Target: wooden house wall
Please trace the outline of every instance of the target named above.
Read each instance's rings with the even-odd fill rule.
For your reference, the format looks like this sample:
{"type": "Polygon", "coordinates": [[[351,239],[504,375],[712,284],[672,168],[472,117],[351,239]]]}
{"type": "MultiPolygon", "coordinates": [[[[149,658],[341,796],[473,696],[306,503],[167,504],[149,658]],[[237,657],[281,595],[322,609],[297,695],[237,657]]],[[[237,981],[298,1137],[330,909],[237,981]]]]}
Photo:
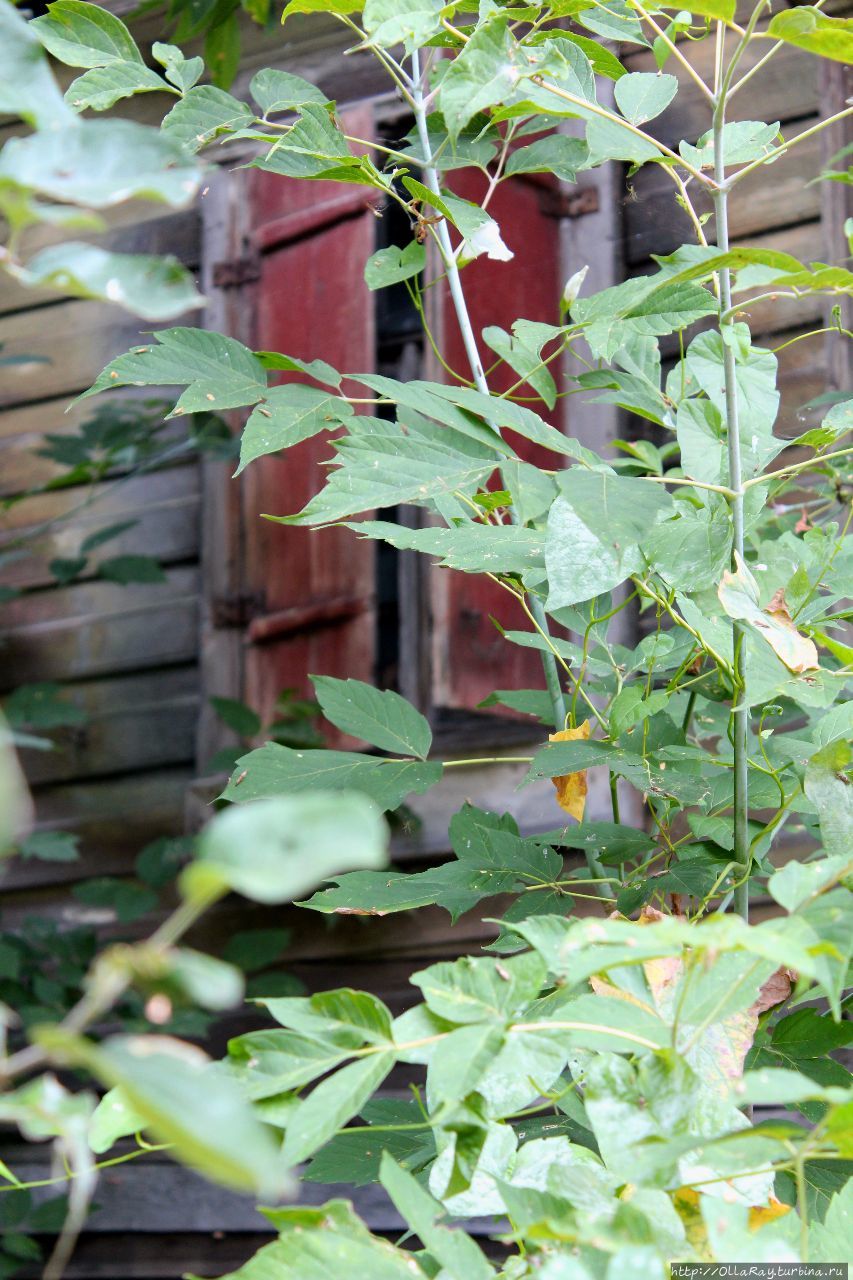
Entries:
{"type": "MultiPolygon", "coordinates": [[[[238,546],[242,534],[239,489],[221,463],[183,463],[125,483],[104,482],[104,501],[59,526],[48,545],[7,567],[2,581],[37,588],[5,607],[0,672],[5,689],[23,680],[71,679],[72,696],[91,713],[86,729],[67,735],[62,753],[28,758],[42,824],[81,832],[85,856],[79,864],[27,863],[12,872],[4,885],[2,922],[22,922],[33,908],[69,916],[68,882],[83,875],[125,873],[145,839],[202,821],[213,788],[195,784],[217,736],[201,692],[238,693],[242,660],[240,632],[214,624],[212,599],[239,587],[238,546]],[[44,565],[54,555],[70,555],[93,528],[137,515],[141,524],[103,553],[143,549],[163,559],[168,582],[122,588],[91,577],[62,588],[51,584],[44,565]]],[[[110,1171],[97,1198],[102,1202],[67,1274],[81,1280],[120,1275],[137,1280],[172,1280],[186,1271],[214,1276],[238,1265],[265,1238],[250,1203],[208,1188],[169,1164],[143,1161],[110,1171]]],[[[68,398],[88,385],[107,360],[136,341],[141,325],[113,307],[34,295],[0,282],[0,337],[5,353],[48,355],[51,364],[0,368],[0,484],[7,495],[50,477],[50,465],[30,452],[44,431],[72,430],[86,406],[63,415],[68,398]]],[[[264,912],[229,902],[197,932],[196,941],[216,951],[233,931],[252,923],[286,923],[294,929],[289,965],[310,990],[346,983],[375,990],[397,1011],[408,998],[408,976],[425,963],[477,947],[489,930],[473,912],[451,933],[447,915],[436,909],[380,920],[330,920],[305,912],[264,912]]],[[[563,263],[572,270],[587,261],[597,289],[624,273],[651,270],[650,252],[667,252],[689,237],[663,172],[650,167],[623,188],[614,168],[585,178],[598,189],[598,213],[562,225],[563,263]]],[[[212,287],[214,262],[239,256],[244,247],[239,180],[225,169],[214,181],[201,213],[164,214],[154,206],[128,208],[116,216],[115,241],[151,251],[167,249],[200,269],[211,302],[205,322],[245,338],[250,329],[245,293],[212,287]]],[[[771,181],[746,182],[733,202],[732,238],[787,249],[806,258],[828,258],[827,231],[842,224],[835,192],[808,183],[820,159],[820,147],[808,143],[771,169],[771,181]]],[[[248,28],[235,92],[244,94],[255,69],[274,64],[314,80],[343,103],[370,99],[385,88],[370,58],[340,58],[343,44],[337,29],[307,18],[286,43],[248,28]]],[[[415,870],[446,854],[446,817],[468,794],[487,807],[519,806],[522,822],[535,824],[548,790],[516,792],[520,768],[508,764],[448,779],[433,797],[415,801],[420,825],[396,841],[397,858],[415,870]]],[[[738,98],[736,117],[780,120],[786,131],[807,126],[830,96],[844,96],[843,79],[804,55],[784,49],[738,98]]],[[[785,353],[783,431],[795,434],[798,406],[847,376],[835,349],[820,339],[795,344],[785,353]]],[[[773,314],[757,306],[750,315],[753,333],[777,345],[820,322],[824,306],[807,298],[773,314]]],[[[667,143],[708,128],[708,110],[688,81],[676,107],[657,122],[667,143]]],[[[64,490],[11,509],[8,527],[16,532],[71,509],[81,494],[64,490]]],[[[577,408],[572,428],[594,446],[621,427],[615,411],[598,406],[590,413],[577,408]]],[[[380,1197],[355,1197],[377,1228],[392,1231],[397,1225],[380,1197]]],[[[650,68],[649,54],[633,51],[626,60],[633,71],[650,68]]],[[[710,45],[699,48],[699,70],[709,72],[710,45]]],[[[153,119],[160,104],[150,99],[139,108],[153,119]]],[[[325,1197],[323,1187],[305,1191],[312,1201],[325,1197]]],[[[142,37],[162,35],[148,20],[142,37]]],[[[134,6],[113,0],[118,13],[134,6]]]]}

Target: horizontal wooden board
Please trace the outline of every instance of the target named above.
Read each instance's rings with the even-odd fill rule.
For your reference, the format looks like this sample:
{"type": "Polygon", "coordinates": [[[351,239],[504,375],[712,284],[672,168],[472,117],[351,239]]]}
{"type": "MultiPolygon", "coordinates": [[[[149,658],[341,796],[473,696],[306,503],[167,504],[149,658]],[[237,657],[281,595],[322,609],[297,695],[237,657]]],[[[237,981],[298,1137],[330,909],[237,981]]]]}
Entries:
{"type": "Polygon", "coordinates": [[[163,835],[180,835],[183,829],[184,799],[194,771],[190,765],[142,772],[118,778],[94,779],[39,788],[36,797],[37,829],[69,831],[80,836],[80,857],[76,862],[56,863],[16,858],[3,865],[2,886],[5,903],[13,893],[45,886],[65,886],[57,899],[61,907],[70,883],[96,875],[131,874],[136,856],[145,845],[163,835]]]}
{"type": "Polygon", "coordinates": [[[194,661],[198,650],[198,570],[189,565],[169,572],[166,583],[120,585],[100,580],[23,596],[6,604],[0,648],[7,679],[13,683],[73,679],[194,661]]]}
{"type": "Polygon", "coordinates": [[[78,728],[56,731],[59,750],[47,752],[28,750],[21,753],[27,775],[33,784],[55,783],[85,777],[97,777],[190,762],[194,757],[195,726],[198,704],[198,671],[194,665],[82,683],[69,687],[68,699],[86,712],[87,722],[78,728]]]}
{"type": "Polygon", "coordinates": [[[23,557],[3,567],[0,583],[18,588],[49,584],[53,581],[47,567],[53,558],[77,556],[82,542],[94,532],[126,520],[137,520],[135,526],[91,552],[90,565],[118,555],[144,553],[170,563],[197,558],[199,541],[198,524],[199,479],[196,465],[168,469],[96,485],[92,502],[84,489],[68,489],[39,495],[15,505],[4,517],[0,549],[23,538],[23,557]]]}
{"type": "MultiPolygon", "coordinates": [[[[73,300],[39,307],[0,318],[0,340],[5,355],[38,357],[25,363],[5,367],[0,385],[0,408],[74,394],[87,389],[111,359],[139,342],[153,325],[132,316],[117,306],[89,301],[73,300]]],[[[198,323],[198,313],[194,312],[169,323],[198,323]]]]}
{"type": "MultiPolygon", "coordinates": [[[[737,241],[782,227],[820,218],[821,189],[819,184],[811,182],[823,164],[820,137],[807,141],[780,160],[768,171],[756,171],[734,190],[729,205],[729,231],[731,240],[737,241]]],[[[625,252],[628,263],[636,264],[649,258],[650,254],[668,254],[682,244],[695,242],[695,234],[689,217],[676,202],[676,187],[663,167],[646,164],[630,182],[624,206],[625,252]]],[[[697,212],[701,216],[712,210],[710,198],[695,190],[691,195],[697,212]]],[[[822,246],[821,256],[843,254],[847,246],[822,246]]],[[[714,224],[712,218],[706,225],[706,234],[713,240],[714,224]]]]}

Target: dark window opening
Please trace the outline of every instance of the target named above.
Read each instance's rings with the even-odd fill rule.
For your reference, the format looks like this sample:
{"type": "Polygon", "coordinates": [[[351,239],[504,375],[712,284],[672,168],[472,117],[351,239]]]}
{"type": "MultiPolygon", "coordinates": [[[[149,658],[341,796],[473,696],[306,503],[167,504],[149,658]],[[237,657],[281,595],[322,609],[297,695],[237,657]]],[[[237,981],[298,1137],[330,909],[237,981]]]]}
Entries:
{"type": "MultiPolygon", "coordinates": [[[[412,678],[420,663],[420,655],[416,650],[411,614],[418,612],[418,557],[413,553],[402,553],[384,542],[378,542],[376,566],[377,594],[377,640],[376,679],[379,687],[397,689],[425,710],[426,691],[417,687],[420,682],[412,678]]],[[[422,372],[423,340],[420,320],[405,283],[400,283],[377,291],[375,295],[376,366],[379,373],[403,381],[419,378],[422,372]]],[[[394,246],[405,247],[412,240],[412,227],[407,215],[396,202],[389,202],[377,223],[376,250],[394,246]]],[[[378,511],[376,518],[406,524],[414,518],[412,508],[395,506],[378,511]]],[[[408,127],[406,121],[399,121],[378,139],[392,146],[399,144],[408,127]]]]}

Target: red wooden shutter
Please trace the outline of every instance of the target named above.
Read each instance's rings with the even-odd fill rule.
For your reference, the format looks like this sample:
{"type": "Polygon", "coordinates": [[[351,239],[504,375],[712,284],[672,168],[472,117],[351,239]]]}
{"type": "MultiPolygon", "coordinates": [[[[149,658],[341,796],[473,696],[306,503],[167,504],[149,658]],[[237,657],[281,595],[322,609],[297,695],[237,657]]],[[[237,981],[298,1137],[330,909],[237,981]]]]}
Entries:
{"type": "MultiPolygon", "coordinates": [[[[516,318],[557,324],[562,286],[560,258],[560,218],[556,185],[533,175],[513,179],[498,187],[489,209],[500,226],[503,240],[516,256],[508,263],[479,258],[464,268],[463,286],[485,368],[495,359],[479,338],[482,328],[495,324],[509,331],[516,318]]],[[[508,593],[484,577],[435,569],[432,593],[436,632],[433,648],[433,685],[436,705],[471,709],[496,688],[539,688],[542,683],[541,661],[536,653],[505,641],[489,617],[493,616],[507,629],[530,629],[525,615],[508,593]]],[[[462,374],[468,371],[462,337],[446,287],[440,302],[440,323],[450,366],[462,374]]],[[[511,441],[523,459],[549,467],[560,465],[554,455],[514,436],[511,441]]],[[[453,183],[456,193],[473,201],[483,198],[482,178],[465,175],[453,183]]],[[[499,393],[518,381],[518,376],[505,365],[490,376],[490,389],[499,393]]],[[[560,424],[560,408],[548,416],[555,426],[560,424]]],[[[544,407],[538,403],[531,406],[541,413],[544,407]]]]}
{"type": "MultiPolygon", "coordinates": [[[[358,540],[348,530],[311,530],[280,525],[261,518],[261,513],[293,514],[322,487],[321,465],[333,455],[327,436],[318,436],[279,454],[252,463],[242,477],[244,581],[253,616],[247,627],[243,697],[255,708],[266,713],[283,687],[309,691],[309,672],[372,679],[374,665],[374,544],[358,540]]],[[[320,357],[345,372],[370,371],[374,363],[373,303],[363,281],[363,265],[374,246],[375,222],[366,188],[333,183],[296,181],[258,170],[250,172],[251,238],[258,264],[253,339],[254,348],[279,351],[305,360],[320,357]]],[[[371,111],[360,107],[343,116],[345,130],[364,138],[372,128],[371,111]]]]}

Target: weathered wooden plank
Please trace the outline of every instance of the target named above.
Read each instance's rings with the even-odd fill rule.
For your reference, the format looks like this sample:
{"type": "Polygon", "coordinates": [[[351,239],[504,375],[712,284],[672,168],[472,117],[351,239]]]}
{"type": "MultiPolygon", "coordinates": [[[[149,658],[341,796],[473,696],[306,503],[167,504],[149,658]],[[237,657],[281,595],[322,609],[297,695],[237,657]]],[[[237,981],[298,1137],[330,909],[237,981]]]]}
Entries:
{"type": "MultiPolygon", "coordinates": [[[[823,258],[827,263],[849,265],[849,249],[845,228],[853,212],[853,194],[849,185],[833,181],[824,181],[820,186],[825,243],[823,258]]],[[[826,119],[840,113],[853,94],[853,69],[841,63],[827,62],[824,66],[821,88],[822,112],[826,119]]],[[[836,389],[849,391],[853,382],[853,371],[850,360],[848,338],[836,329],[825,338],[829,371],[829,384],[836,389]]],[[[823,131],[821,137],[824,167],[839,168],[839,161],[835,158],[851,141],[850,119],[845,117],[823,131]]],[[[853,324],[853,303],[849,295],[835,300],[840,306],[841,328],[849,330],[853,324]]]]}
{"type": "MultiPolygon", "coordinates": [[[[4,345],[4,354],[45,358],[49,363],[37,361],[3,367],[0,385],[0,407],[40,401],[65,394],[69,396],[86,389],[111,359],[139,342],[151,325],[114,306],[90,301],[73,300],[39,307],[0,318],[0,340],[4,345]]],[[[190,313],[182,322],[192,323],[196,313],[190,313]]]]}
{"type": "Polygon", "coordinates": [[[55,783],[90,776],[106,776],[191,761],[198,701],[198,673],[195,665],[104,680],[82,682],[69,688],[69,700],[86,711],[87,721],[81,727],[56,733],[59,749],[54,752],[23,751],[22,755],[27,775],[33,784],[55,783]]]}
{"type": "MultiPolygon", "coordinates": [[[[754,119],[786,122],[812,115],[818,110],[818,85],[821,72],[820,60],[791,46],[784,46],[731,102],[728,118],[732,120],[754,119]]],[[[674,103],[647,127],[655,136],[671,147],[683,139],[693,142],[710,127],[710,104],[692,80],[671,58],[665,71],[678,77],[681,86],[674,103]]],[[[707,84],[713,82],[714,40],[707,40],[690,47],[690,62],[707,84]]],[[[631,71],[656,71],[652,50],[639,50],[628,54],[624,60],[631,71]]],[[[741,72],[745,73],[767,53],[769,45],[762,41],[751,46],[741,61],[741,72]]]]}
{"type": "MultiPolygon", "coordinates": [[[[4,911],[8,894],[46,886],[66,885],[96,875],[131,874],[136,854],[149,842],[163,835],[177,835],[182,833],[184,796],[192,777],[191,767],[179,766],[109,779],[88,779],[80,782],[40,788],[36,795],[37,829],[69,831],[81,836],[80,857],[77,862],[57,863],[17,859],[4,863],[2,870],[4,911]]],[[[59,902],[65,902],[66,887],[59,902]]]]}
{"type": "Polygon", "coordinates": [[[116,555],[143,552],[169,563],[196,558],[198,551],[198,469],[194,466],[184,466],[97,485],[91,502],[87,501],[90,492],[72,488],[35,496],[14,506],[5,517],[0,547],[23,538],[22,558],[3,567],[0,583],[20,588],[51,583],[53,579],[46,567],[53,558],[78,556],[81,543],[94,532],[126,520],[137,520],[134,526],[92,552],[89,566],[116,555]]]}
{"type": "MultiPolygon", "coordinates": [[[[809,140],[778,161],[769,172],[757,171],[735,189],[730,201],[730,239],[736,241],[780,227],[819,219],[821,211],[821,185],[811,183],[821,165],[821,139],[809,140]]],[[[661,166],[645,165],[630,183],[624,207],[625,253],[628,263],[635,264],[647,259],[651,253],[667,254],[684,243],[694,243],[695,235],[689,217],[676,202],[676,188],[661,166]]],[[[693,195],[694,206],[700,215],[711,212],[712,204],[703,192],[695,191],[693,195]]],[[[714,226],[712,218],[706,225],[706,233],[713,240],[714,226]]]]}
{"type": "Polygon", "coordinates": [[[182,567],[170,572],[165,583],[121,585],[98,580],[51,591],[25,595],[7,603],[0,645],[8,680],[13,683],[83,678],[192,661],[196,658],[198,639],[198,570],[194,567],[182,567]]]}

